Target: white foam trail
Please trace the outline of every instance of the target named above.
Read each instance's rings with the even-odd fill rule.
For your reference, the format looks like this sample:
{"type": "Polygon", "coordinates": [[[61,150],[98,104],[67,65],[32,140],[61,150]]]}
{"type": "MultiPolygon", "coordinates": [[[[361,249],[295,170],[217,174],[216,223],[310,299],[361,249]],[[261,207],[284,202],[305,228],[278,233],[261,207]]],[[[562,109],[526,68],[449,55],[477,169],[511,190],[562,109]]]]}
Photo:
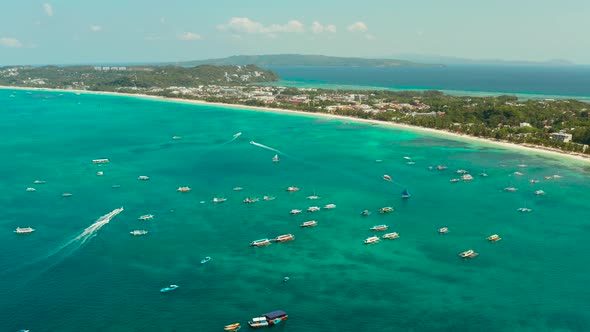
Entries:
{"type": "Polygon", "coordinates": [[[287,155],[278,150],[262,144],[252,141],[249,142],[249,143],[255,146],[257,146],[268,150],[273,151],[279,154],[285,155],[287,155]]]}
{"type": "Polygon", "coordinates": [[[221,147],[234,141],[243,134],[241,133],[243,132],[239,132],[235,134],[234,134],[232,139],[230,139],[230,140],[219,145],[213,148],[215,149],[221,147]]]}

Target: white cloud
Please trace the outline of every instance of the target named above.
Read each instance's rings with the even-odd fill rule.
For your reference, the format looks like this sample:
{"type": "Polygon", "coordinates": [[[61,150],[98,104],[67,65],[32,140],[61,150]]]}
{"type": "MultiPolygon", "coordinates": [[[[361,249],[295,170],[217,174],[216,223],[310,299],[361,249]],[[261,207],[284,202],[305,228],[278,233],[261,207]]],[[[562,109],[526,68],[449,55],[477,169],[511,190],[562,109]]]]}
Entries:
{"type": "Polygon", "coordinates": [[[217,25],[217,28],[222,31],[229,31],[235,33],[262,34],[266,34],[272,36],[278,33],[292,33],[303,32],[305,29],[303,24],[297,20],[291,20],[284,24],[277,24],[265,25],[259,22],[254,21],[246,17],[234,17],[226,24],[217,25]]]}
{"type": "Polygon", "coordinates": [[[92,25],[88,28],[93,32],[100,32],[102,29],[102,27],[98,25],[92,25]]]}
{"type": "Polygon", "coordinates": [[[201,35],[191,32],[184,32],[178,36],[178,39],[187,41],[191,41],[198,40],[202,39],[201,35]]]}
{"type": "Polygon", "coordinates": [[[368,27],[367,26],[364,22],[358,21],[347,27],[348,31],[353,32],[359,32],[363,33],[368,31],[368,27]]]}
{"type": "Polygon", "coordinates": [[[52,6],[48,3],[44,3],[43,6],[43,8],[47,16],[52,17],[54,14],[52,6]]]}
{"type": "Polygon", "coordinates": [[[6,37],[0,37],[0,46],[2,46],[8,48],[19,48],[23,47],[22,43],[17,39],[16,38],[6,37]]]}
{"type": "Polygon", "coordinates": [[[312,23],[311,30],[314,34],[318,34],[326,32],[327,33],[335,33],[336,31],[336,26],[334,25],[323,25],[320,23],[316,21],[312,23]]]}

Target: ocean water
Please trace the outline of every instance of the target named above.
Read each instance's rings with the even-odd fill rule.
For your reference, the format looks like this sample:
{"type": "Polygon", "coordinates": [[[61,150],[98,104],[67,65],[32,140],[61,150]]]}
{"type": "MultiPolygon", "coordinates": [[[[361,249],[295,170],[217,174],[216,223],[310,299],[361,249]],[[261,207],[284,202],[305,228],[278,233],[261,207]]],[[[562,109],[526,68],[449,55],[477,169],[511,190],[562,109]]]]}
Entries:
{"type": "Polygon", "coordinates": [[[445,67],[401,67],[379,68],[355,67],[288,67],[284,66],[268,67],[281,77],[281,81],[274,84],[298,87],[314,87],[332,89],[365,89],[370,88],[387,89],[399,91],[412,90],[441,90],[448,94],[461,95],[496,95],[505,94],[516,95],[520,98],[574,98],[590,102],[590,66],[480,65],[449,65],[445,67]]]}
{"type": "Polygon", "coordinates": [[[413,132],[337,120],[109,96],[0,90],[0,209],[0,331],[219,331],[226,325],[281,308],[289,313],[289,320],[272,331],[582,331],[590,331],[590,287],[589,165],[473,143],[446,139],[413,132]],[[363,240],[374,234],[369,227],[385,223],[401,238],[364,246],[363,240]],[[85,239],[73,240],[105,214],[123,205],[124,211],[85,239]],[[248,247],[251,240],[293,233],[296,241],[259,248],[248,247]],[[290,216],[290,209],[335,203],[336,209],[290,216]],[[457,169],[468,169],[476,178],[471,182],[449,183],[457,169]],[[271,161],[275,152],[249,144],[250,139],[283,152],[279,164],[271,161]],[[246,196],[276,195],[276,200],[242,204],[246,196]],[[471,248],[480,255],[465,261],[456,255],[471,248]],[[33,234],[17,235],[12,232],[17,226],[36,228],[33,234]],[[172,283],[181,286],[176,290],[162,295],[158,290],[172,283]],[[319,223],[316,228],[302,229],[298,224],[313,219],[319,223]],[[379,215],[378,208],[394,206],[393,214],[379,215]],[[490,244],[485,237],[497,233],[503,240],[490,244]],[[110,158],[110,164],[93,165],[91,159],[110,158]],[[130,236],[133,229],[148,229],[146,236],[130,236]],[[403,201],[399,193],[407,187],[413,196],[403,201]],[[227,203],[211,204],[212,197],[227,197],[227,203]],[[151,221],[138,221],[138,216],[149,213],[155,216],[151,221]],[[439,163],[450,167],[445,171],[428,170],[439,163]],[[193,187],[190,193],[175,192],[180,185],[193,187]],[[286,193],[287,186],[300,186],[300,192],[286,193]],[[451,230],[446,236],[436,233],[444,225],[451,230]],[[511,184],[520,190],[513,193],[502,191],[511,184]],[[515,209],[526,206],[534,211],[520,214],[515,209]],[[314,193],[322,197],[315,202],[305,198],[314,193]],[[366,218],[359,215],[364,208],[374,213],[366,218]],[[543,189],[548,194],[535,197],[533,190],[543,189]],[[198,264],[205,255],[213,258],[205,265],[198,264]],[[557,174],[563,178],[544,180],[544,176],[557,174]],[[139,175],[149,175],[150,181],[137,181],[139,175]],[[392,182],[381,180],[382,174],[390,174],[392,182]],[[415,163],[409,166],[403,156],[410,156],[415,163]],[[226,145],[238,131],[244,134],[226,145]],[[531,178],[540,178],[540,183],[530,185],[531,178]],[[36,178],[47,183],[34,185],[36,178]],[[490,176],[478,176],[484,169],[490,176]]]}

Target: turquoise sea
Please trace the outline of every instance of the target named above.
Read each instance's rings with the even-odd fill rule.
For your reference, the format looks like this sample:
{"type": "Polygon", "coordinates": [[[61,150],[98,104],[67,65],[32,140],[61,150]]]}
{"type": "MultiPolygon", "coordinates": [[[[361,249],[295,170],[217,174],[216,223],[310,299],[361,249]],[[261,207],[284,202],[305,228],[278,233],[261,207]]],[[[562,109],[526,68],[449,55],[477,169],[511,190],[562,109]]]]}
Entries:
{"type": "Polygon", "coordinates": [[[403,130],[336,120],[121,97],[52,92],[0,90],[0,209],[0,331],[64,331],[221,331],[224,326],[281,308],[290,315],[287,322],[272,331],[590,331],[590,213],[590,165],[563,159],[554,159],[466,141],[456,141],[403,130]],[[401,238],[364,246],[363,240],[374,234],[369,227],[385,223],[401,238]],[[255,248],[249,246],[251,240],[293,233],[296,241],[255,248]],[[105,214],[123,205],[125,210],[104,226],[75,239],[105,214]],[[289,210],[336,203],[336,209],[290,216],[289,210]],[[470,182],[449,183],[459,168],[469,170],[476,179],[470,182]],[[276,195],[276,200],[245,204],[241,201],[247,196],[276,195]],[[271,161],[275,152],[247,143],[252,140],[281,151],[279,164],[271,161]],[[457,254],[472,248],[480,256],[464,261],[457,254]],[[19,226],[36,228],[34,233],[19,236],[12,231],[19,226]],[[313,219],[318,221],[316,228],[301,229],[298,224],[313,219]],[[172,283],[180,286],[177,290],[163,294],[159,290],[172,283]],[[497,233],[503,240],[490,244],[485,237],[497,233]],[[130,236],[133,229],[148,229],[146,236],[130,236]],[[396,210],[383,216],[376,211],[387,205],[396,210]],[[109,164],[94,165],[91,159],[110,158],[109,164]],[[180,185],[193,188],[188,194],[175,192],[180,185]],[[445,172],[427,169],[440,164],[449,166],[445,172]],[[403,201],[399,195],[407,187],[412,197],[403,201]],[[227,197],[226,203],[212,204],[212,197],[227,197]],[[155,214],[152,221],[138,221],[143,214],[155,214]],[[300,192],[286,193],[287,186],[300,186],[300,192]],[[436,231],[443,225],[451,230],[443,236],[436,231]],[[322,197],[316,202],[305,198],[314,193],[322,197]],[[366,208],[374,213],[366,218],[359,215],[366,208]],[[516,212],[519,207],[532,208],[530,213],[516,212]],[[206,256],[213,257],[208,264],[198,264],[206,256]],[[518,188],[517,192],[502,191],[510,185],[518,188]],[[409,166],[403,156],[409,156],[416,163],[409,166]],[[140,175],[150,176],[150,181],[138,181],[140,175]],[[244,134],[226,145],[238,131],[244,134]],[[394,182],[381,180],[388,173],[394,182]],[[532,194],[542,188],[544,197],[532,194]],[[545,181],[546,175],[562,176],[545,181]]]}

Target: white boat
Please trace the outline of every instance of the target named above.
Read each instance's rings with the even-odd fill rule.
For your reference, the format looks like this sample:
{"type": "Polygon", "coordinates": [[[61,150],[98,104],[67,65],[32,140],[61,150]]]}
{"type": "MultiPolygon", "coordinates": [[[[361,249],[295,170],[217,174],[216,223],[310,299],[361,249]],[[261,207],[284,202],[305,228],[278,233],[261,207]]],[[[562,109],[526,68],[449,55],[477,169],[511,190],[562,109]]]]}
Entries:
{"type": "Polygon", "coordinates": [[[410,161],[406,163],[409,165],[413,165],[416,163],[414,161],[410,161]]]}
{"type": "Polygon", "coordinates": [[[395,210],[391,207],[384,207],[380,209],[379,212],[380,213],[382,214],[387,213],[393,212],[395,210]]]}
{"type": "Polygon", "coordinates": [[[104,174],[103,171],[99,171],[95,174],[98,176],[102,176],[104,174]]]}
{"type": "Polygon", "coordinates": [[[154,215],[150,214],[146,214],[148,215],[143,215],[138,218],[138,219],[143,221],[152,220],[154,217],[154,215]]]}
{"type": "Polygon", "coordinates": [[[538,190],[533,193],[536,195],[543,195],[546,193],[542,190],[538,190]]]}
{"type": "Polygon", "coordinates": [[[532,212],[532,209],[524,207],[520,207],[522,208],[518,208],[517,211],[522,212],[532,212]]]}
{"type": "Polygon", "coordinates": [[[531,179],[529,182],[529,183],[534,184],[538,183],[541,181],[537,179],[531,179]]]}
{"type": "Polygon", "coordinates": [[[263,196],[263,200],[268,201],[276,200],[275,199],[276,197],[274,196],[263,196]]]}
{"type": "Polygon", "coordinates": [[[437,231],[441,234],[445,234],[449,232],[447,231],[449,231],[447,227],[443,227],[441,228],[437,231]]]}
{"type": "Polygon", "coordinates": [[[189,187],[180,187],[176,190],[179,192],[190,192],[191,190],[191,188],[189,187]]]}
{"type": "Polygon", "coordinates": [[[370,230],[377,231],[384,231],[388,229],[388,226],[386,225],[378,225],[371,227],[370,230]]]}
{"type": "Polygon", "coordinates": [[[233,190],[236,191],[240,191],[244,189],[241,187],[234,187],[233,190]]]}
{"type": "Polygon", "coordinates": [[[520,164],[516,166],[523,168],[528,166],[525,164],[520,164]]]}
{"type": "Polygon", "coordinates": [[[45,184],[46,182],[47,181],[40,180],[36,180],[35,179],[34,184],[45,184]]]}
{"type": "Polygon", "coordinates": [[[274,161],[275,163],[280,161],[278,154],[275,154],[275,155],[272,159],[273,163],[274,161]]]}
{"type": "Polygon", "coordinates": [[[300,226],[303,227],[313,227],[317,225],[317,222],[314,220],[309,220],[311,221],[306,221],[301,224],[300,226]]]}
{"type": "Polygon", "coordinates": [[[515,171],[517,172],[512,173],[516,176],[520,176],[525,175],[521,172],[515,171]]]}
{"type": "Polygon", "coordinates": [[[109,159],[104,158],[102,159],[96,159],[92,160],[93,165],[94,164],[98,164],[109,163],[109,159]]]}
{"type": "Polygon", "coordinates": [[[169,285],[169,286],[164,288],[160,290],[162,294],[163,293],[168,292],[176,289],[180,286],[176,285],[169,285]]]}
{"type": "Polygon", "coordinates": [[[503,189],[505,190],[503,191],[512,192],[516,192],[518,189],[514,187],[507,187],[503,189]]]}
{"type": "Polygon", "coordinates": [[[31,187],[27,188],[26,189],[27,192],[32,192],[36,191],[36,189],[31,187]]]}
{"type": "Polygon", "coordinates": [[[292,209],[290,212],[290,214],[298,214],[302,213],[302,210],[296,209],[292,209]]]}
{"type": "Polygon", "coordinates": [[[459,170],[457,170],[456,173],[459,174],[467,174],[468,172],[468,171],[461,169],[459,170]]]}
{"type": "Polygon", "coordinates": [[[549,180],[553,178],[553,176],[545,176],[544,179],[549,180]]]}
{"type": "Polygon", "coordinates": [[[137,236],[144,235],[148,233],[148,231],[144,230],[134,230],[129,233],[132,235],[137,236]]]}
{"type": "Polygon", "coordinates": [[[312,196],[308,196],[307,199],[312,200],[316,200],[321,198],[320,196],[314,195],[310,195],[312,196]]]}
{"type": "Polygon", "coordinates": [[[70,197],[73,195],[70,193],[64,193],[63,192],[62,197],[70,197]]]}
{"type": "Polygon", "coordinates": [[[234,133],[233,138],[236,138],[242,135],[242,132],[239,132],[235,134],[234,133]]]}
{"type": "Polygon", "coordinates": [[[412,158],[408,156],[404,156],[403,158],[407,160],[410,160],[412,158]]]}
{"type": "Polygon", "coordinates": [[[269,239],[266,238],[257,240],[251,242],[250,246],[258,247],[263,246],[267,246],[271,244],[272,243],[269,239]]]}
{"type": "Polygon", "coordinates": [[[551,176],[555,179],[558,179],[563,177],[561,176],[556,174],[556,175],[551,176]]]}
{"type": "Polygon", "coordinates": [[[227,200],[227,198],[219,198],[215,197],[212,199],[212,203],[219,203],[226,202],[227,200]]]}
{"type": "Polygon", "coordinates": [[[380,238],[376,236],[371,236],[373,237],[369,237],[366,239],[364,241],[365,244],[373,244],[379,242],[380,238]]]}
{"type": "Polygon", "coordinates": [[[392,180],[391,176],[390,176],[386,174],[382,176],[383,179],[387,181],[392,181],[392,180]]]}
{"type": "Polygon", "coordinates": [[[173,136],[172,139],[175,140],[181,139],[181,136],[173,136]]]}
{"type": "Polygon", "coordinates": [[[494,234],[492,235],[488,237],[487,236],[488,241],[492,242],[496,242],[501,240],[501,239],[498,234],[494,234]]]}
{"type": "Polygon", "coordinates": [[[448,168],[447,166],[443,165],[437,165],[436,168],[436,170],[444,170],[448,168]]]}
{"type": "Polygon", "coordinates": [[[461,252],[459,255],[460,257],[465,258],[473,258],[477,256],[479,254],[472,250],[466,250],[468,251],[461,252]]]}
{"type": "Polygon", "coordinates": [[[28,227],[20,228],[22,227],[17,227],[14,231],[14,233],[21,234],[31,233],[35,231],[36,230],[30,227],[28,227]]]}
{"type": "Polygon", "coordinates": [[[245,203],[254,203],[259,201],[259,199],[257,198],[252,198],[248,197],[242,201],[245,203]]]}
{"type": "Polygon", "coordinates": [[[394,233],[388,233],[383,235],[382,238],[385,239],[395,239],[399,238],[399,234],[396,232],[392,232],[394,233]]]}
{"type": "Polygon", "coordinates": [[[320,210],[320,208],[316,206],[311,206],[313,207],[309,207],[307,210],[307,212],[315,212],[320,210]]]}
{"type": "Polygon", "coordinates": [[[336,205],[334,204],[328,204],[324,206],[324,209],[332,209],[336,208],[336,205]]]}
{"type": "Polygon", "coordinates": [[[456,178],[454,178],[450,180],[451,183],[455,183],[460,181],[460,179],[456,178]]]}
{"type": "Polygon", "coordinates": [[[473,181],[474,177],[469,174],[465,174],[461,176],[461,180],[466,181],[464,182],[473,181]]]}
{"type": "Polygon", "coordinates": [[[139,175],[138,180],[147,180],[151,179],[147,176],[142,176],[144,175],[140,176],[139,175]]]}
{"type": "Polygon", "coordinates": [[[288,187],[286,190],[286,191],[291,192],[295,192],[301,190],[297,187],[288,187]]]}
{"type": "Polygon", "coordinates": [[[487,177],[489,175],[487,173],[483,172],[482,173],[478,174],[483,177],[487,177]]]}
{"type": "Polygon", "coordinates": [[[286,242],[291,241],[295,239],[294,235],[290,234],[286,234],[278,236],[272,240],[275,242],[286,242]]]}
{"type": "Polygon", "coordinates": [[[361,212],[361,216],[368,216],[372,213],[368,210],[365,210],[361,212]]]}

